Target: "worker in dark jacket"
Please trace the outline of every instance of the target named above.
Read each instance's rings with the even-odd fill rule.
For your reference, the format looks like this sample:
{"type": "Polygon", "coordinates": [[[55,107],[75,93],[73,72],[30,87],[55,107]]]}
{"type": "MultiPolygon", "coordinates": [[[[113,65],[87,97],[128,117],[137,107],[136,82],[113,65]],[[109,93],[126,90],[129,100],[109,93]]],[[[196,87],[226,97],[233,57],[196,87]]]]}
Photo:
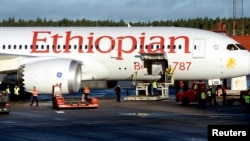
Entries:
{"type": "Polygon", "coordinates": [[[114,90],[117,96],[117,102],[120,102],[121,90],[120,85],[117,85],[114,90]]]}

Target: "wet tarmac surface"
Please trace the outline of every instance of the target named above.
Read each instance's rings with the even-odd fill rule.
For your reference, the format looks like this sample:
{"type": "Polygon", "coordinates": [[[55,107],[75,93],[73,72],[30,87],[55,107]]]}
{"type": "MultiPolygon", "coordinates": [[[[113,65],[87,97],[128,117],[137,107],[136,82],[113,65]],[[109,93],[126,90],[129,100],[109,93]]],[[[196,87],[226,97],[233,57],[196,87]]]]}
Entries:
{"type": "Polygon", "coordinates": [[[236,104],[232,106],[224,106],[220,105],[214,106],[208,106],[206,110],[202,110],[198,105],[194,104],[187,107],[182,106],[180,103],[176,103],[173,98],[160,101],[128,101],[116,102],[114,97],[103,98],[105,97],[99,98],[99,99],[99,107],[96,109],[76,109],[58,110],[52,108],[52,104],[50,100],[44,100],[40,101],[39,106],[29,106],[30,101],[14,102],[11,103],[11,111],[9,115],[0,115],[0,137],[1,141],[53,141],[57,140],[64,141],[100,141],[112,141],[116,140],[123,141],[148,141],[146,140],[155,141],[207,141],[207,125],[250,125],[250,115],[245,115],[243,106],[239,104],[236,104]]]}

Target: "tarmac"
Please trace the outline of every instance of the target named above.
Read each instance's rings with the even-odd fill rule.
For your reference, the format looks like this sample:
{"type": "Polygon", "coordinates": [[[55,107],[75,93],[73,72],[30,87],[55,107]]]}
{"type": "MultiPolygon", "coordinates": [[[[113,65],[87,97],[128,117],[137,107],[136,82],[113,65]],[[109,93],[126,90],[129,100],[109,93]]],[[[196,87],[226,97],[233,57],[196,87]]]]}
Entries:
{"type": "Polygon", "coordinates": [[[9,115],[0,115],[0,139],[6,141],[25,141],[29,140],[38,141],[56,141],[54,140],[71,141],[100,141],[98,140],[112,141],[116,140],[123,141],[145,141],[149,140],[158,141],[208,141],[208,125],[250,125],[250,115],[246,115],[244,112],[244,107],[240,104],[231,105],[225,106],[221,105],[219,99],[218,100],[219,105],[208,105],[206,110],[202,110],[198,104],[192,104],[189,106],[183,106],[179,103],[175,102],[174,97],[159,101],[128,101],[116,102],[115,96],[98,97],[99,105],[98,109],[53,109],[51,100],[40,100],[38,107],[29,105],[30,101],[12,102],[9,115]]]}

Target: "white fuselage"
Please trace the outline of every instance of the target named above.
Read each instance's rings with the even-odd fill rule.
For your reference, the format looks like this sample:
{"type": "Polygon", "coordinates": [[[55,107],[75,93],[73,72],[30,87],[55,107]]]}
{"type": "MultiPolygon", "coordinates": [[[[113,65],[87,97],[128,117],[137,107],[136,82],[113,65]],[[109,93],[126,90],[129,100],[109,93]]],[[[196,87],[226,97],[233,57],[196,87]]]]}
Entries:
{"type": "MultiPolygon", "coordinates": [[[[129,80],[133,74],[137,73],[137,80],[144,80],[148,78],[144,76],[149,72],[145,66],[143,58],[143,54],[162,54],[165,58],[169,65],[173,66],[175,71],[174,76],[176,80],[205,80],[217,78],[230,78],[249,74],[249,59],[250,55],[248,51],[239,49],[232,51],[227,48],[229,44],[235,45],[237,42],[227,36],[212,32],[203,30],[188,28],[164,27],[73,27],[0,27],[0,51],[1,57],[0,62],[7,65],[0,65],[0,72],[6,72],[18,69],[21,65],[38,62],[42,60],[66,59],[76,61],[80,63],[82,72],[81,81],[90,80],[129,80]]],[[[163,69],[163,66],[160,71],[165,71],[166,63],[163,69]]],[[[151,73],[156,73],[155,70],[151,70],[151,73]]]]}

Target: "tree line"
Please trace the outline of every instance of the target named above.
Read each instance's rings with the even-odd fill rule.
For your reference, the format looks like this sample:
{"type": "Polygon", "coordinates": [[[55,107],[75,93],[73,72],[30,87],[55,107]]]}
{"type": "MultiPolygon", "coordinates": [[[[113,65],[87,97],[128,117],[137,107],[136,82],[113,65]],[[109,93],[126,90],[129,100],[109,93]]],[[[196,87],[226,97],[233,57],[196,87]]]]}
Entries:
{"type": "MultiPolygon", "coordinates": [[[[2,27],[23,26],[58,26],[60,27],[65,26],[96,26],[102,27],[107,26],[128,26],[129,23],[132,26],[168,26],[183,27],[187,27],[203,29],[209,30],[214,29],[216,29],[219,22],[223,22],[227,24],[227,29],[229,33],[232,33],[233,19],[231,18],[219,18],[219,17],[214,19],[205,17],[203,18],[195,18],[191,19],[191,18],[187,19],[169,20],[149,21],[145,22],[133,22],[127,23],[123,20],[122,19],[118,21],[108,20],[89,20],[84,18],[82,19],[71,20],[66,18],[64,18],[60,20],[52,21],[54,20],[47,20],[46,18],[42,18],[38,17],[38,18],[34,20],[32,19],[30,20],[16,19],[13,17],[9,17],[8,19],[0,21],[0,26],[2,27]]],[[[243,30],[245,35],[250,33],[250,18],[244,18],[240,21],[243,21],[243,30]]]]}

